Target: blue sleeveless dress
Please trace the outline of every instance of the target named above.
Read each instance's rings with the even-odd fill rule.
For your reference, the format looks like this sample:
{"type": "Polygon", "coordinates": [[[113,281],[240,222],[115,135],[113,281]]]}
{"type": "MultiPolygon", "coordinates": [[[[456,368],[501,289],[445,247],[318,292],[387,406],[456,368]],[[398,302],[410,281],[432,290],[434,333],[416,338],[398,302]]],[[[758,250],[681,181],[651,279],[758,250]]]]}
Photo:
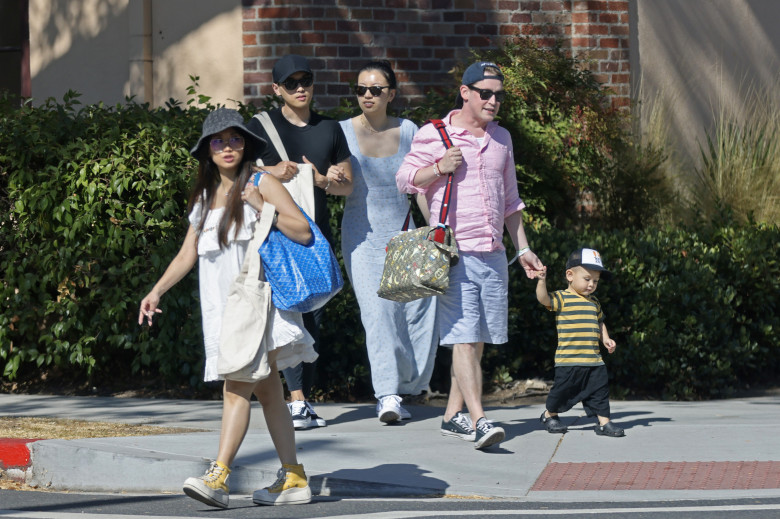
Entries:
{"type": "Polygon", "coordinates": [[[347,197],[342,221],[341,246],[348,277],[355,291],[365,332],[374,390],[377,399],[389,395],[416,395],[427,389],[432,373],[438,341],[438,329],[436,321],[436,298],[427,298],[407,303],[400,303],[383,299],[377,295],[386,254],[385,249],[389,240],[400,232],[409,207],[407,196],[397,190],[395,174],[410,146],[418,127],[410,120],[402,120],[400,145],[395,155],[380,158],[364,156],[360,150],[351,120],[340,122],[346,136],[352,156],[353,192],[347,197]]]}

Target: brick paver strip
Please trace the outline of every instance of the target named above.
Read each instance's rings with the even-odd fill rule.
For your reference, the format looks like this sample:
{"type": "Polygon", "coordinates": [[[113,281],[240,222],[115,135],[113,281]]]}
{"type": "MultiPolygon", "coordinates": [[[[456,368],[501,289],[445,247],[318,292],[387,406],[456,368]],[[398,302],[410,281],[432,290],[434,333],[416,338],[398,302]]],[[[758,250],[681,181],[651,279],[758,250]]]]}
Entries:
{"type": "Polygon", "coordinates": [[[732,489],[780,489],[780,461],[742,461],[740,462],[620,462],[576,463],[550,463],[537,480],[531,490],[535,491],[598,490],[709,490],[732,489]]]}

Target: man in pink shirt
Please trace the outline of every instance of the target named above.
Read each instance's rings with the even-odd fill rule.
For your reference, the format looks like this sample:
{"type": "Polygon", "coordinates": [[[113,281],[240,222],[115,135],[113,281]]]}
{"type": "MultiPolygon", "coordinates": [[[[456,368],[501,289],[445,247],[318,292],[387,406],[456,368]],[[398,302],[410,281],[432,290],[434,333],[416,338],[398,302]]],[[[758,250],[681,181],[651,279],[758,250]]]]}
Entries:
{"type": "Polygon", "coordinates": [[[477,62],[466,68],[459,91],[458,106],[443,119],[454,146],[446,150],[437,131],[430,123],[416,133],[411,148],[395,176],[400,191],[408,193],[423,193],[427,198],[431,222],[438,222],[448,173],[453,173],[453,188],[447,224],[454,230],[461,260],[451,269],[449,289],[438,300],[440,345],[452,348],[451,389],[441,428],[441,434],[474,442],[475,448],[482,449],[500,443],[505,437],[505,430],[486,419],[481,401],[482,391],[481,359],[485,343],[502,344],[507,342],[508,300],[508,268],[502,239],[505,226],[516,248],[519,261],[530,279],[545,266],[529,248],[522,221],[522,210],[525,206],[518,194],[511,138],[509,132],[493,121],[504,98],[503,77],[498,66],[490,62],[477,62]],[[464,403],[471,417],[461,413],[464,403]]]}

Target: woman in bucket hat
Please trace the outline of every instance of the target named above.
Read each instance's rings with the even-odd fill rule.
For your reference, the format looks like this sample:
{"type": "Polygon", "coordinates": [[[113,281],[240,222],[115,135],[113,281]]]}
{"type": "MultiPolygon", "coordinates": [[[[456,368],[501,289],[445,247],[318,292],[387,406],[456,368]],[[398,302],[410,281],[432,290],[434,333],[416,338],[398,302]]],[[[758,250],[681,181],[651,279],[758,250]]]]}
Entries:
{"type": "MultiPolygon", "coordinates": [[[[252,157],[267,142],[247,128],[237,110],[219,108],[208,115],[203,124],[202,134],[190,153],[199,160],[198,174],[190,201],[189,228],[180,250],[157,283],[140,303],[139,325],[145,320],[151,326],[154,315],[162,312],[158,305],[163,294],[179,281],[198,263],[202,319],[206,356],[204,381],[219,380],[217,361],[222,315],[230,286],[240,271],[253,231],[253,226],[266,201],[274,205],[277,212],[274,225],[292,240],[307,244],[311,236],[308,223],[280,182],[270,175],[263,174],[256,186],[250,182],[252,157]]],[[[184,493],[211,506],[227,508],[229,503],[228,477],[231,465],[247,431],[250,414],[250,397],[255,394],[262,407],[271,437],[282,465],[276,483],[253,493],[257,504],[302,504],[311,501],[311,493],[303,467],[297,460],[294,432],[277,369],[316,359],[312,338],[304,329],[300,314],[272,308],[273,337],[277,337],[277,327],[282,328],[287,342],[270,341],[268,359],[271,368],[269,377],[253,382],[226,379],[224,385],[222,429],[217,457],[203,476],[187,478],[184,485],[184,493]]]]}

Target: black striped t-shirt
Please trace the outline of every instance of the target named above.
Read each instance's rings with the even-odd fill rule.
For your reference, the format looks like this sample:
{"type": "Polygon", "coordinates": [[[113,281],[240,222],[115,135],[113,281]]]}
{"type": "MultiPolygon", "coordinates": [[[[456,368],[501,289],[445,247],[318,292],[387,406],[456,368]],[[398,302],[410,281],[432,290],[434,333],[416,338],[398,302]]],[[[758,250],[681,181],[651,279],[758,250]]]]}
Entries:
{"type": "Polygon", "coordinates": [[[604,318],[600,305],[595,296],[585,297],[571,290],[560,290],[552,293],[550,310],[555,312],[558,337],[558,344],[555,355],[555,366],[591,366],[603,364],[599,348],[600,330],[600,323],[604,318]]]}

